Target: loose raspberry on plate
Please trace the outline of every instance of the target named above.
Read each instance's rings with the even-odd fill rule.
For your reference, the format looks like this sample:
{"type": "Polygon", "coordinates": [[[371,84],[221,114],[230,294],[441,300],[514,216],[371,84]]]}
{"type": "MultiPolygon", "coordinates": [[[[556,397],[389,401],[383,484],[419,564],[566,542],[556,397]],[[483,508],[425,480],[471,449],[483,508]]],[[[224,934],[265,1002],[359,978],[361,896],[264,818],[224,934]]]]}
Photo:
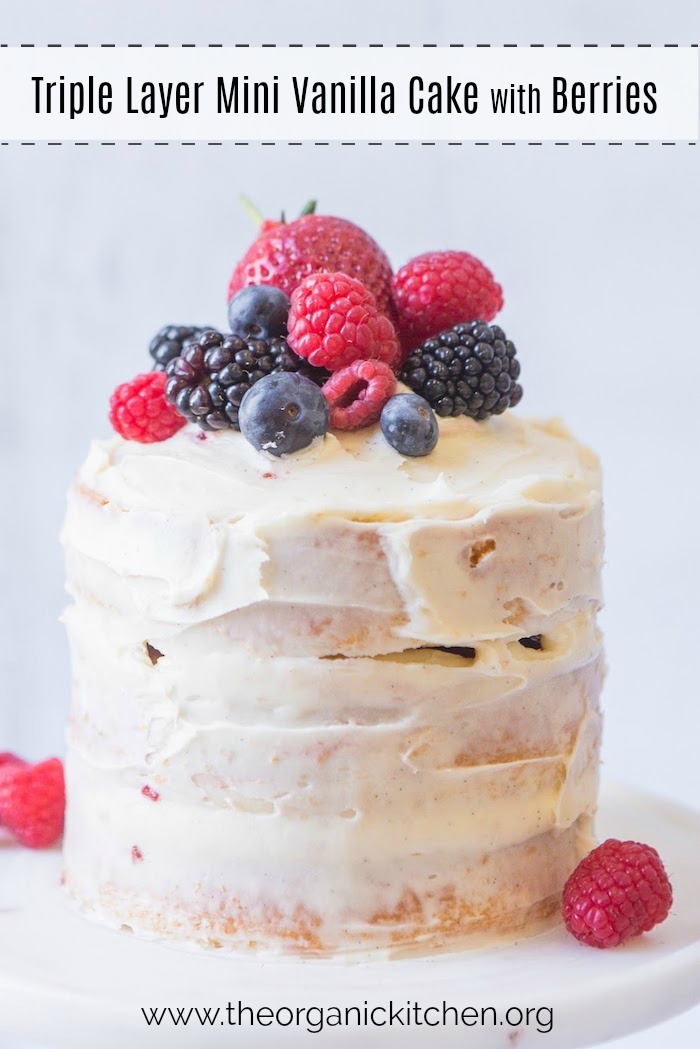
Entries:
{"type": "Polygon", "coordinates": [[[44,848],[54,844],[60,838],[63,831],[65,806],[65,792],[63,766],[59,759],[53,758],[33,765],[18,759],[5,761],[0,768],[0,825],[7,829],[19,843],[30,848],[44,848]]]}
{"type": "Polygon", "coordinates": [[[163,441],[171,437],[186,424],[186,420],[165,398],[166,374],[160,371],[140,375],[132,380],[117,387],[110,399],[110,409],[109,416],[112,426],[123,438],[141,443],[151,443],[163,441]]]}
{"type": "Polygon", "coordinates": [[[477,320],[490,321],[503,306],[502,290],[486,267],[477,258],[465,252],[453,251],[442,251],[423,254],[411,260],[396,273],[393,279],[393,295],[398,317],[398,323],[404,357],[428,338],[459,323],[477,320]]]}
{"type": "Polygon", "coordinates": [[[376,422],[380,417],[383,407],[394,393],[396,382],[394,374],[387,364],[377,360],[355,361],[346,367],[334,373],[321,389],[330,406],[330,429],[345,430],[353,430],[368,426],[376,422]]]}
{"type": "Polygon", "coordinates": [[[651,929],[666,919],[672,903],[672,886],[657,851],[650,846],[635,842],[609,839],[595,849],[581,861],[566,883],[563,896],[563,916],[566,927],[580,942],[600,949],[616,946],[651,929]]]}
{"type": "Polygon", "coordinates": [[[399,353],[398,340],[393,325],[378,308],[374,295],[358,280],[341,272],[313,274],[303,280],[293,293],[288,321],[288,342],[294,351],[313,365],[335,371],[348,365],[354,360],[376,359],[392,366],[397,362],[399,353]]]}

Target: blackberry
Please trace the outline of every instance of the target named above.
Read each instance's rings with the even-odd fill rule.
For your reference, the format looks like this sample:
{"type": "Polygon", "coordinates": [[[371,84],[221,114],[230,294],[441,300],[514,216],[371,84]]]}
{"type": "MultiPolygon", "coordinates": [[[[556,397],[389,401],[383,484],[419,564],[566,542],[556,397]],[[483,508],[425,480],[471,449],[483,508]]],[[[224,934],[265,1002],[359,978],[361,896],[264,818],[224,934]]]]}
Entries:
{"type": "Polygon", "coordinates": [[[523,390],[517,381],[520,371],[515,347],[498,326],[473,321],[459,324],[426,341],[408,357],[400,376],[402,381],[427,400],[439,417],[466,415],[477,420],[483,420],[492,415],[500,414],[520,401],[523,390]]]}
{"type": "Polygon", "coordinates": [[[268,339],[251,338],[247,340],[232,334],[223,334],[213,329],[206,329],[195,339],[185,344],[180,355],[169,361],[166,368],[167,380],[165,390],[166,397],[186,419],[196,423],[204,430],[239,429],[238,419],[239,409],[244,396],[253,385],[265,376],[274,372],[299,372],[319,385],[325,380],[327,373],[312,368],[291,350],[285,339],[279,337],[268,339]]]}
{"type": "Polygon", "coordinates": [[[152,340],[149,347],[149,352],[155,363],[153,370],[163,372],[170,361],[181,354],[184,346],[199,337],[201,333],[209,329],[205,327],[183,326],[174,326],[170,325],[162,328],[152,340]]]}

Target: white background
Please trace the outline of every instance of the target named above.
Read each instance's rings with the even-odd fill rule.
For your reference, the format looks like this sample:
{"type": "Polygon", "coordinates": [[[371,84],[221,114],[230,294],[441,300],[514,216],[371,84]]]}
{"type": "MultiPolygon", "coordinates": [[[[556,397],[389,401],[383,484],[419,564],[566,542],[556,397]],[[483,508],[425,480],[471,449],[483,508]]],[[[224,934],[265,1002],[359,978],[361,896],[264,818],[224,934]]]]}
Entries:
{"type": "MultiPolygon", "coordinates": [[[[466,248],[486,260],[504,286],[506,305],[500,322],[519,347],[526,393],[523,412],[561,415],[603,456],[607,510],[606,627],[610,672],[605,694],[606,728],[604,773],[700,805],[698,647],[700,572],[698,565],[700,340],[699,146],[304,147],[20,147],[0,148],[0,492],[0,750],[15,747],[34,759],[61,750],[70,676],[59,615],[63,603],[61,554],[57,544],[66,486],[92,435],[107,434],[106,405],[112,386],[145,367],[148,338],[164,323],[224,323],[228,273],[254,232],[236,200],[244,190],[269,214],[284,206],[290,214],[316,194],[324,211],[349,217],[372,232],[397,264],[428,248],[466,248]]],[[[470,3],[442,0],[388,3],[355,0],[352,6],[292,2],[153,4],[119,3],[26,4],[6,13],[0,30],[8,42],[344,42],[613,42],[688,43],[700,40],[697,3],[470,3]]],[[[621,1041],[618,1049],[652,1049],[664,1041],[681,1049],[697,1044],[700,1016],[698,1009],[659,1028],[621,1041]]]]}

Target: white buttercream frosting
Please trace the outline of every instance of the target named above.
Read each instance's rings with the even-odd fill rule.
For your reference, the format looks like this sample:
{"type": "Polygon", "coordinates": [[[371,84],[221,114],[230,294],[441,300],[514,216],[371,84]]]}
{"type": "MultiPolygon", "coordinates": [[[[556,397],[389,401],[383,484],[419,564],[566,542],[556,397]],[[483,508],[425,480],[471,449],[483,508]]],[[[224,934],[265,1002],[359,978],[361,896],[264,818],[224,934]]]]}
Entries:
{"type": "Polygon", "coordinates": [[[594,617],[599,603],[602,541],[598,461],[557,422],[534,422],[507,415],[478,424],[464,418],[441,420],[438,447],[425,459],[404,459],[387,445],[378,429],[329,436],[299,455],[277,460],[258,453],[232,430],[205,437],[190,426],[159,446],[117,440],[95,443],[71,491],[64,535],[73,605],[66,614],[73,655],[74,695],[69,741],[66,864],[69,887],[104,917],[173,935],[234,944],[292,942],[298,949],[334,950],[415,940],[436,944],[478,928],[518,926],[544,913],[586,842],[597,790],[601,648],[594,617]],[[542,633],[543,651],[524,648],[518,638],[542,633]],[[145,785],[159,794],[157,802],[141,792],[145,785]]]}
{"type": "Polygon", "coordinates": [[[443,421],[437,449],[423,460],[406,460],[387,445],[380,432],[331,435],[301,455],[274,461],[256,451],[237,433],[227,431],[199,440],[199,431],[189,427],[161,445],[147,446],[119,440],[94,445],[71,497],[64,535],[70,560],[77,553],[76,580],[89,588],[91,572],[98,577],[101,595],[144,618],[175,625],[201,623],[257,605],[304,606],[307,633],[340,652],[396,650],[412,643],[452,644],[461,639],[536,633],[546,618],[598,603],[601,548],[599,481],[596,460],[557,423],[529,423],[507,415],[480,425],[464,418],[443,421]],[[382,628],[357,638],[356,609],[385,621],[382,628]],[[313,607],[332,610],[319,629],[310,612],[313,607]],[[335,610],[350,610],[350,622],[338,625],[335,610]]]}

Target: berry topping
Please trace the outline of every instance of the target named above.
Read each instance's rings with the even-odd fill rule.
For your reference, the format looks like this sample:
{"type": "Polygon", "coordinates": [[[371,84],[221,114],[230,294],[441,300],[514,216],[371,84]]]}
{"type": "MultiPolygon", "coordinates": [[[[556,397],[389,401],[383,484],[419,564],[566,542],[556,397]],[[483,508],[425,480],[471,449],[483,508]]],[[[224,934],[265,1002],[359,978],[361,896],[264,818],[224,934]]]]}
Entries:
{"type": "Polygon", "coordinates": [[[411,260],[396,273],[393,279],[393,292],[403,349],[407,354],[426,339],[459,323],[480,319],[490,321],[503,306],[502,290],[486,267],[476,258],[466,252],[442,251],[424,254],[411,260]]]}
{"type": "Polygon", "coordinates": [[[301,375],[293,373],[281,373],[268,376],[252,387],[245,396],[241,405],[239,420],[241,432],[256,449],[278,456],[298,451],[310,445],[315,438],[326,434],[329,423],[329,408],[321,390],[313,381],[301,375]]]}
{"type": "Polygon", "coordinates": [[[652,928],[666,919],[672,903],[672,888],[664,867],[656,850],[650,846],[634,842],[608,839],[583,859],[566,883],[563,896],[563,916],[566,927],[580,942],[598,948],[613,947],[652,928]]]}
{"type": "Polygon", "coordinates": [[[260,234],[265,234],[277,228],[285,222],[284,218],[279,219],[263,219],[260,225],[260,234]]]}
{"type": "Polygon", "coordinates": [[[234,334],[225,335],[211,329],[202,334],[197,340],[184,348],[182,355],[169,363],[166,372],[167,376],[166,395],[171,404],[184,416],[206,430],[238,429],[239,410],[244,396],[255,383],[273,372],[302,372],[319,383],[323,381],[326,373],[315,372],[306,362],[299,359],[283,338],[275,337],[267,340],[258,338],[246,340],[234,334]]]}
{"type": "Polygon", "coordinates": [[[323,387],[323,392],[330,406],[330,428],[349,431],[368,426],[376,422],[380,417],[383,407],[394,393],[396,382],[394,374],[387,364],[378,360],[356,360],[349,365],[334,373],[323,387]]]}
{"type": "Polygon", "coordinates": [[[9,766],[26,765],[27,763],[23,759],[10,752],[0,752],[0,770],[9,766]]]}
{"type": "Polygon", "coordinates": [[[134,845],[131,850],[132,862],[135,863],[143,861],[143,855],[141,851],[138,846],[134,845]]]}
{"type": "Polygon", "coordinates": [[[287,319],[290,307],[290,300],[284,292],[277,288],[264,285],[250,285],[243,288],[235,294],[229,303],[228,312],[229,325],[232,333],[246,339],[255,337],[263,339],[286,336],[287,332],[287,319]]]}
{"type": "Polygon", "coordinates": [[[393,396],[386,403],[381,413],[380,422],[383,433],[389,444],[402,455],[415,457],[427,455],[434,449],[438,439],[438,425],[436,417],[426,400],[418,395],[405,393],[393,396]]]}
{"type": "Polygon", "coordinates": [[[411,388],[425,398],[440,417],[466,415],[477,420],[485,420],[488,416],[499,414],[520,402],[523,390],[517,381],[521,368],[515,356],[517,350],[499,327],[475,322],[457,324],[453,328],[425,341],[406,361],[400,377],[411,388]]]}
{"type": "Polygon", "coordinates": [[[170,360],[180,355],[184,346],[195,339],[204,331],[209,330],[207,327],[165,326],[158,333],[150,343],[149,352],[154,361],[154,370],[161,371],[165,369],[170,360]]]}
{"type": "Polygon", "coordinates": [[[374,294],[379,309],[390,317],[394,316],[391,295],[391,267],[387,256],[369,235],[349,221],[333,217],[307,214],[287,223],[276,223],[261,233],[234,270],[228,292],[229,299],[244,286],[257,284],[274,285],[290,296],[304,278],[317,271],[333,272],[341,271],[357,278],[374,294]]]}
{"type": "Polygon", "coordinates": [[[30,848],[44,848],[54,844],[61,836],[64,824],[65,794],[63,767],[59,759],[53,758],[34,765],[29,764],[18,759],[5,762],[0,768],[0,823],[23,845],[30,848]]]}
{"type": "Polygon", "coordinates": [[[159,800],[160,796],[158,791],[149,785],[143,785],[141,792],[143,796],[155,801],[159,800]]]}
{"type": "Polygon", "coordinates": [[[335,371],[357,360],[370,358],[380,360],[392,366],[397,362],[399,349],[397,337],[391,321],[378,310],[374,295],[358,280],[341,272],[329,273],[316,273],[304,279],[293,292],[288,322],[290,345],[298,355],[307,359],[310,364],[335,371]]]}
{"type": "Polygon", "coordinates": [[[151,443],[163,441],[171,437],[185,425],[185,419],[167,401],[165,395],[166,377],[163,372],[152,372],[140,375],[131,381],[118,386],[111,396],[109,418],[113,427],[124,439],[145,443],[151,443]]]}

